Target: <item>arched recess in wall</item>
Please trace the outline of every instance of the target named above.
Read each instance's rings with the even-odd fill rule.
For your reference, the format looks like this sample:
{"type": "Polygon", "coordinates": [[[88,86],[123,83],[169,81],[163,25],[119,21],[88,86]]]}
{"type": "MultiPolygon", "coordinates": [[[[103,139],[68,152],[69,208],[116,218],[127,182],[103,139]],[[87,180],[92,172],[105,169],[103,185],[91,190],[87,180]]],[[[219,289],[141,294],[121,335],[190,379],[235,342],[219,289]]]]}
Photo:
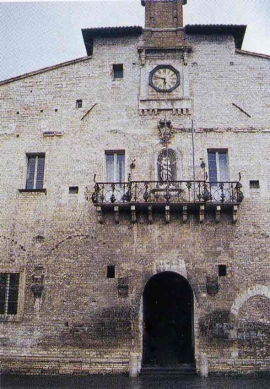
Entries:
{"type": "Polygon", "coordinates": [[[181,174],[181,162],[179,153],[172,147],[163,147],[156,152],[155,159],[155,179],[160,182],[175,181],[180,180],[181,174]]]}
{"type": "Polygon", "coordinates": [[[244,359],[260,361],[264,361],[269,358],[270,344],[270,299],[267,297],[260,294],[256,294],[245,301],[238,311],[237,322],[237,337],[238,359],[244,359]]]}
{"type": "Polygon", "coordinates": [[[255,286],[248,289],[239,295],[234,302],[231,309],[231,313],[235,316],[237,317],[239,313],[239,311],[242,305],[250,298],[254,296],[259,295],[264,296],[270,299],[270,288],[266,286],[262,285],[255,285],[255,286]]]}

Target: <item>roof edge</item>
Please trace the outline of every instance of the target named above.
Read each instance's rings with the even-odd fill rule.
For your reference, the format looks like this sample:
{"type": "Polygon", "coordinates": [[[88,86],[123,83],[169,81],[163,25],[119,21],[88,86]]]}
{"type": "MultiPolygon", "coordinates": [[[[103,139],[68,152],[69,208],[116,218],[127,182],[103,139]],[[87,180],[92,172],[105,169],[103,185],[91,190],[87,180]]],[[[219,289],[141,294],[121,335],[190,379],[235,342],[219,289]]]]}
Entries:
{"type": "Polygon", "coordinates": [[[186,25],[185,28],[185,32],[188,34],[202,34],[209,35],[213,34],[224,35],[228,34],[229,35],[233,35],[235,43],[235,47],[238,49],[241,49],[243,42],[247,26],[245,25],[234,25],[230,24],[226,25],[221,24],[219,25],[215,24],[203,25],[193,24],[195,25],[186,25]]]}
{"type": "Polygon", "coordinates": [[[246,55],[253,56],[266,59],[270,59],[270,55],[265,54],[261,53],[258,53],[244,50],[236,49],[236,53],[246,55]]]}
{"type": "Polygon", "coordinates": [[[93,39],[96,38],[113,38],[129,36],[137,36],[142,34],[143,30],[144,29],[140,26],[129,26],[125,27],[103,27],[89,28],[85,28],[81,29],[86,50],[87,54],[88,55],[92,55],[93,51],[93,39]]]}
{"type": "Polygon", "coordinates": [[[0,81],[0,86],[13,82],[21,80],[30,77],[43,73],[51,71],[60,68],[74,64],[85,61],[91,59],[91,57],[90,56],[86,56],[80,58],[68,61],[58,64],[47,67],[21,75],[4,80],[0,81]]]}

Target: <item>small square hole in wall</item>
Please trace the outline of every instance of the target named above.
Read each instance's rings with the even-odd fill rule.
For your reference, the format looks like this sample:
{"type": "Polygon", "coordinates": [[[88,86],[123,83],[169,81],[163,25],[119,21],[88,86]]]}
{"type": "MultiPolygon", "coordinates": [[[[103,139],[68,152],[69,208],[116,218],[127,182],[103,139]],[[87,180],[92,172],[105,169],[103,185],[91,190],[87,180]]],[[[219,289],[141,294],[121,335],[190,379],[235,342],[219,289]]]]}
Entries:
{"type": "Polygon", "coordinates": [[[219,277],[225,277],[227,274],[227,270],[226,265],[219,265],[218,268],[219,273],[219,277]]]}
{"type": "Polygon", "coordinates": [[[82,108],[82,100],[76,100],[76,108],[82,108]]]}
{"type": "Polygon", "coordinates": [[[250,189],[255,189],[260,188],[259,180],[251,180],[250,183],[250,189]]]}
{"type": "Polygon", "coordinates": [[[107,268],[107,278],[115,278],[115,266],[113,265],[108,265],[107,268]]]}
{"type": "Polygon", "coordinates": [[[69,194],[78,194],[79,189],[78,186],[70,186],[69,189],[69,194]]]}
{"type": "Polygon", "coordinates": [[[113,67],[113,75],[114,79],[119,79],[123,78],[123,64],[114,64],[113,67]]]}

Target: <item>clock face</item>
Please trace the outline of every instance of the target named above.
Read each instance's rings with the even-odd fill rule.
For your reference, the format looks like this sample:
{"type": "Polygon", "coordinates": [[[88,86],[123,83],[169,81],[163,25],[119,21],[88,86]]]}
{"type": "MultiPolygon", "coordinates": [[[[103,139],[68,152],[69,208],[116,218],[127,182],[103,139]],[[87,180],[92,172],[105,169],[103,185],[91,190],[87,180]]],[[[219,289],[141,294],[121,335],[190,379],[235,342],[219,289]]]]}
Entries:
{"type": "Polygon", "coordinates": [[[158,65],[150,72],[149,77],[149,85],[153,88],[158,92],[170,92],[172,91],[180,85],[180,75],[178,71],[173,66],[169,65],[158,65]]]}

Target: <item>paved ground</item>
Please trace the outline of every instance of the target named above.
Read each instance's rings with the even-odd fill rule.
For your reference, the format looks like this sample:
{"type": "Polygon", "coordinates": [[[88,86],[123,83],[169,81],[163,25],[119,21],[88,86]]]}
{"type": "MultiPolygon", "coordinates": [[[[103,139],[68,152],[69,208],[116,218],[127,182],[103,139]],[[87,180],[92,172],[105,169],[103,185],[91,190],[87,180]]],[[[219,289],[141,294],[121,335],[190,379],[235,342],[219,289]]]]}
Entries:
{"type": "Polygon", "coordinates": [[[59,377],[55,376],[51,377],[45,376],[40,377],[14,376],[4,376],[0,377],[0,388],[3,389],[270,389],[270,375],[261,377],[246,376],[240,377],[211,377],[206,379],[185,376],[181,377],[142,377],[135,379],[131,379],[125,376],[99,376],[77,377],[59,377]]]}

